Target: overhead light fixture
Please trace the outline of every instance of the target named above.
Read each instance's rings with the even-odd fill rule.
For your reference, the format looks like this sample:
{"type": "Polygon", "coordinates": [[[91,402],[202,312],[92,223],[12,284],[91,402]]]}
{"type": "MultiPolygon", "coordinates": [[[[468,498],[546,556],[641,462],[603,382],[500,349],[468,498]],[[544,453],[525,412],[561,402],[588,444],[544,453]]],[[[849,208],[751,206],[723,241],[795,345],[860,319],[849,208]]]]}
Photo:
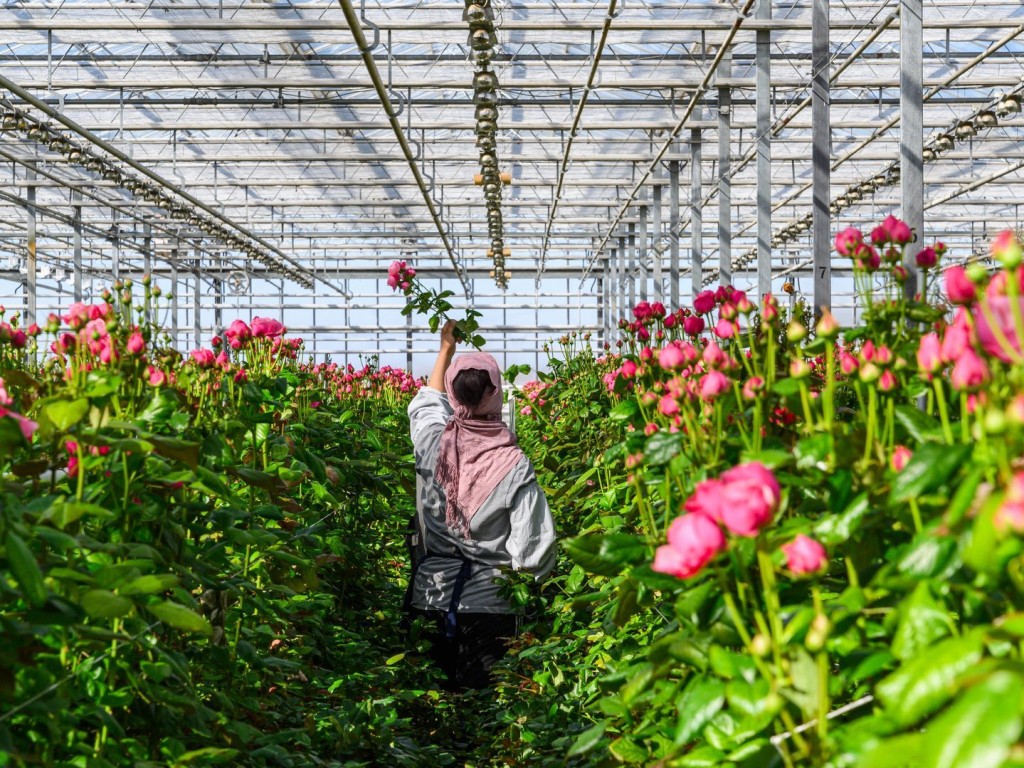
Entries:
{"type": "Polygon", "coordinates": [[[25,130],[28,126],[28,121],[24,116],[17,112],[5,112],[0,120],[0,128],[5,131],[25,130]]]}
{"type": "Polygon", "coordinates": [[[998,103],[995,108],[996,114],[1001,117],[1021,112],[1021,99],[1019,95],[1015,94],[1007,94],[998,103]]]}
{"type": "Polygon", "coordinates": [[[998,119],[995,113],[990,110],[984,110],[975,117],[975,126],[979,128],[990,128],[998,125],[998,119]]]}
{"type": "Polygon", "coordinates": [[[48,141],[50,136],[50,132],[47,126],[40,124],[34,124],[28,130],[26,134],[28,138],[41,143],[44,143],[48,141]]]}
{"type": "Polygon", "coordinates": [[[962,121],[957,124],[954,130],[954,134],[957,139],[962,141],[970,138],[976,135],[977,131],[973,123],[966,121],[962,121]]]}
{"type": "Polygon", "coordinates": [[[930,148],[926,148],[923,150],[922,157],[924,162],[929,162],[934,161],[937,157],[937,153],[934,149],[930,148]]]}
{"type": "Polygon", "coordinates": [[[948,134],[942,133],[935,139],[935,149],[939,152],[946,152],[952,149],[955,145],[952,137],[948,134]]]}

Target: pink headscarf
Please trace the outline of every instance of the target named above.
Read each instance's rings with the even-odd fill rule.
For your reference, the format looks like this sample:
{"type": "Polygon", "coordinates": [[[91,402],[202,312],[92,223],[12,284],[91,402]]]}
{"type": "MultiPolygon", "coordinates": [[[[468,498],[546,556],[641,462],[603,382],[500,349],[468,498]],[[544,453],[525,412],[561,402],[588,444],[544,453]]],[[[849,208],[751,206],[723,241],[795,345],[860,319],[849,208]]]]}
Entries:
{"type": "Polygon", "coordinates": [[[493,356],[483,352],[461,354],[446,372],[445,387],[454,412],[442,435],[440,451],[435,471],[435,479],[445,490],[447,499],[446,524],[451,528],[459,528],[468,539],[470,521],[484,502],[524,455],[513,434],[501,419],[502,395],[498,365],[493,356]],[[453,391],[453,382],[457,374],[469,368],[487,371],[492,388],[475,407],[469,407],[460,402],[453,391]]]}

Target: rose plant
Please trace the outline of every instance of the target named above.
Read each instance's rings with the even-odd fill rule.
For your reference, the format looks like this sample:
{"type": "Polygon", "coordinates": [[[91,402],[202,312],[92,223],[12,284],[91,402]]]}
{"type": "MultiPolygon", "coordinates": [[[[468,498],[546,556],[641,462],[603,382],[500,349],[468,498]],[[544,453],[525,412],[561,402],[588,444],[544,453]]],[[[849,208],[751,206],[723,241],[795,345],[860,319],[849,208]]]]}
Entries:
{"type": "Polygon", "coordinates": [[[837,252],[851,259],[861,300],[861,323],[845,329],[827,312],[813,322],[799,302],[788,309],[769,296],[756,303],[731,287],[704,292],[684,311],[643,303],[623,322],[601,398],[573,358],[561,360],[541,397],[527,392],[518,428],[554,497],[560,525],[583,532],[565,545],[572,563],[552,583],[555,619],[523,646],[524,663],[545,659],[532,673],[533,701],[523,704],[509,691],[504,700],[518,719],[538,730],[556,701],[561,721],[530,744],[539,761],[676,765],[1005,765],[1022,734],[1019,612],[1024,432],[1020,241],[1010,232],[992,247],[996,269],[942,267],[949,255],[941,242],[909,253],[922,273],[918,295],[906,298],[904,265],[912,239],[904,223],[890,218],[868,236],[846,229],[837,237],[837,252]],[[590,397],[601,409],[585,426],[550,418],[562,402],[587,402],[590,397]],[[572,439],[580,430],[613,436],[604,454],[573,457],[572,439]],[[553,673],[570,666],[581,673],[573,679],[553,673]],[[575,696],[597,704],[574,706],[575,696]]]}
{"type": "MultiPolygon", "coordinates": [[[[402,311],[403,316],[407,316],[413,313],[427,315],[428,323],[431,332],[436,333],[438,329],[449,317],[448,313],[454,308],[449,299],[454,296],[454,292],[449,290],[440,291],[427,287],[418,279],[416,270],[404,261],[394,260],[390,266],[388,272],[387,285],[395,291],[401,291],[408,301],[402,311]]],[[[485,339],[478,334],[480,313],[471,307],[467,307],[464,318],[456,320],[456,337],[478,349],[484,345],[485,339]]]]}

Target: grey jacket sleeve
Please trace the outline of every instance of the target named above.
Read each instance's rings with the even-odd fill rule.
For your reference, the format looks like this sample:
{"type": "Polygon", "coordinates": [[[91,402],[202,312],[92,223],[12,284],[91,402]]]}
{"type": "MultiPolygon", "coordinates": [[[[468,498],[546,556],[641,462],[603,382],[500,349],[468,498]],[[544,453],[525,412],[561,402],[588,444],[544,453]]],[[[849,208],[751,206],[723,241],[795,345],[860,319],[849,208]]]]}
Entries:
{"type": "Polygon", "coordinates": [[[556,535],[554,523],[545,494],[540,487],[531,464],[526,460],[513,471],[524,474],[513,486],[515,490],[510,505],[510,533],[505,547],[511,557],[513,570],[532,573],[537,580],[543,579],[553,570],[556,560],[556,535]]]}
{"type": "Polygon", "coordinates": [[[424,385],[408,405],[411,438],[413,445],[417,470],[432,472],[437,456],[440,440],[446,426],[453,413],[446,394],[424,385]]]}

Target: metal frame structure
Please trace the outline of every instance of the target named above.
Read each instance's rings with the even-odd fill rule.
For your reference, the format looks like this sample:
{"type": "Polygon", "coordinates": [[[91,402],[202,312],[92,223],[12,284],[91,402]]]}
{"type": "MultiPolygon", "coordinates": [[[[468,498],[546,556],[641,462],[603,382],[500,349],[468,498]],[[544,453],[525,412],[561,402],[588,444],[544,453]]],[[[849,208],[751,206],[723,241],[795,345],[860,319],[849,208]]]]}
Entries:
{"type": "Polygon", "coordinates": [[[1020,227],[1024,187],[1024,6],[1017,0],[478,0],[407,0],[0,0],[0,174],[0,303],[35,318],[114,279],[151,273],[177,296],[166,318],[182,344],[199,343],[237,315],[278,314],[322,357],[383,353],[389,362],[427,366],[410,352],[433,344],[399,316],[402,302],[382,285],[391,259],[410,259],[430,282],[453,290],[481,311],[493,345],[510,362],[544,363],[539,348],[548,337],[579,328],[609,339],[619,316],[639,297],[679,302],[724,279],[755,294],[787,284],[816,307],[855,312],[849,265],[832,253],[831,240],[841,226],[868,226],[891,212],[905,216],[924,237],[945,240],[954,259],[984,252],[987,237],[1008,226],[1020,227]],[[474,20],[487,16],[486,66],[496,81],[495,167],[482,168],[478,137],[480,50],[473,47],[474,20]],[[501,193],[483,196],[477,185],[482,170],[502,171],[501,193]]]}

